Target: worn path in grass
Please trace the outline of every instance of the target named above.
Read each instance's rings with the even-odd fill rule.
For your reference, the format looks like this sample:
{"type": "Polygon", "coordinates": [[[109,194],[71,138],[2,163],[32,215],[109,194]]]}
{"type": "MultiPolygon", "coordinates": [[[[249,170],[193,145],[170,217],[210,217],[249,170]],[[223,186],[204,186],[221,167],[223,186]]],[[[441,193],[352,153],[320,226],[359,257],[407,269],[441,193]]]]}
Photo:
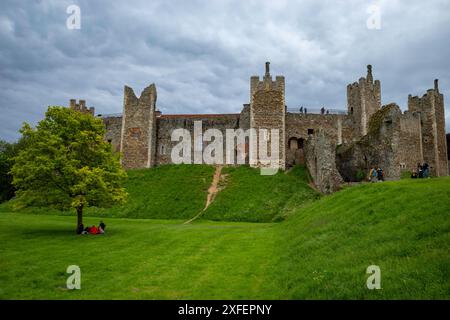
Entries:
{"type": "Polygon", "coordinates": [[[197,215],[185,222],[185,224],[191,223],[200,217],[214,200],[216,196],[219,191],[219,183],[221,178],[222,166],[218,165],[215,170],[211,185],[208,190],[208,193],[206,202],[205,206],[202,211],[197,214],[197,215]]]}

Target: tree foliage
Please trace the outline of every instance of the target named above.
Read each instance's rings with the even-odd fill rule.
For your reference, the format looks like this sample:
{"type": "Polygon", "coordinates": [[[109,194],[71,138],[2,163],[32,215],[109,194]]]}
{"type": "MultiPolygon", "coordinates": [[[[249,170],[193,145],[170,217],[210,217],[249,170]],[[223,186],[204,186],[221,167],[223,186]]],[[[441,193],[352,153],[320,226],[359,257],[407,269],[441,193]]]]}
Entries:
{"type": "Polygon", "coordinates": [[[11,171],[13,176],[13,183],[17,190],[16,195],[19,202],[24,205],[41,206],[51,206],[63,209],[73,208],[77,210],[78,216],[78,225],[82,222],[82,209],[89,206],[106,207],[116,203],[124,203],[127,195],[122,185],[127,173],[120,166],[119,155],[113,153],[110,144],[104,140],[105,129],[102,120],[90,115],[62,107],[49,107],[44,119],[33,129],[27,122],[22,127],[21,132],[27,144],[14,159],[14,164],[11,171]]]}
{"type": "Polygon", "coordinates": [[[11,143],[0,139],[0,203],[9,200],[14,197],[15,193],[15,189],[12,183],[13,178],[10,172],[12,167],[14,163],[14,157],[17,156],[18,152],[24,148],[26,144],[26,139],[21,138],[19,141],[11,143]]]}

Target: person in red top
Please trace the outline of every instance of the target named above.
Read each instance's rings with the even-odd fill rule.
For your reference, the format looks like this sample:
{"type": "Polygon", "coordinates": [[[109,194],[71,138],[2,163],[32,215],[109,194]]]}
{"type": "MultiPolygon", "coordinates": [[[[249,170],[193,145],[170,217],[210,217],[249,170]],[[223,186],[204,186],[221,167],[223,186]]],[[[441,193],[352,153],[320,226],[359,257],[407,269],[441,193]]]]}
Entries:
{"type": "Polygon", "coordinates": [[[94,225],[90,228],[89,232],[90,234],[94,234],[94,235],[98,233],[98,228],[94,225]]]}

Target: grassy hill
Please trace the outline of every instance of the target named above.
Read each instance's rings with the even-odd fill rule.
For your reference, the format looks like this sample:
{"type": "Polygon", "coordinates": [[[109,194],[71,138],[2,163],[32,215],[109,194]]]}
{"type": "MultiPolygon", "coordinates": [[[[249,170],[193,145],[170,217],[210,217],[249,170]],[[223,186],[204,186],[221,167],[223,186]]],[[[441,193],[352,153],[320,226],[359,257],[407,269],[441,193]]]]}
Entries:
{"type": "MultiPolygon", "coordinates": [[[[148,170],[149,169],[132,170],[128,171],[128,177],[125,186],[129,196],[126,204],[109,208],[88,208],[84,211],[86,216],[132,218],[167,219],[188,219],[195,215],[204,208],[208,187],[209,189],[214,171],[214,167],[203,165],[166,165],[148,170]]],[[[0,211],[8,212],[13,211],[44,214],[73,215],[73,211],[66,212],[49,208],[16,208],[15,201],[11,201],[0,205],[0,211]]]]}
{"type": "Polygon", "coordinates": [[[146,169],[134,170],[128,171],[129,178],[125,185],[126,189],[129,194],[129,198],[126,204],[105,209],[93,208],[87,210],[88,215],[134,218],[181,219],[189,219],[203,209],[205,203],[207,191],[211,183],[214,171],[214,167],[202,165],[165,165],[150,170],[146,169]]]}
{"type": "MultiPolygon", "coordinates": [[[[107,236],[77,236],[72,233],[76,216],[36,215],[8,211],[12,204],[2,206],[0,216],[0,298],[43,298],[82,299],[86,298],[203,299],[413,299],[450,299],[450,178],[404,180],[355,186],[328,196],[318,198],[315,192],[307,188],[306,172],[301,168],[274,176],[269,181],[250,168],[225,168],[226,185],[202,218],[189,225],[184,225],[183,210],[189,211],[189,216],[202,210],[214,169],[206,167],[169,166],[161,169],[131,171],[128,183],[131,201],[126,208],[110,208],[108,214],[151,217],[164,214],[171,220],[106,218],[107,236]],[[67,275],[64,270],[71,264],[79,265],[83,273],[82,291],[69,291],[64,288],[67,275]],[[377,264],[381,269],[381,290],[368,290],[366,268],[377,264]],[[222,213],[223,219],[240,220],[270,221],[280,216],[287,216],[287,220],[277,223],[213,222],[206,219],[220,219],[222,213]],[[172,207],[163,203],[149,209],[144,206],[159,194],[165,201],[178,197],[172,207]],[[145,182],[147,175],[161,178],[159,183],[145,182]],[[188,198],[189,190],[195,190],[196,200],[188,198]],[[173,193],[164,198],[167,189],[172,189],[173,193]]],[[[86,216],[86,224],[98,223],[99,219],[92,216],[102,211],[95,211],[86,216]]]]}
{"type": "Polygon", "coordinates": [[[314,203],[278,226],[280,254],[278,278],[287,297],[292,298],[324,298],[351,299],[370,298],[397,299],[401,298],[412,299],[450,298],[450,177],[434,179],[405,180],[356,186],[334,194],[314,203]],[[365,272],[369,265],[378,265],[381,269],[381,290],[368,290],[365,285],[368,276],[365,272]]]}
{"type": "MultiPolygon", "coordinates": [[[[203,210],[214,172],[214,167],[205,165],[165,165],[150,169],[132,170],[128,171],[128,178],[125,187],[130,196],[126,204],[109,208],[89,208],[85,210],[86,216],[153,219],[188,219],[193,217],[203,210]]],[[[225,167],[222,171],[225,181],[215,200],[201,217],[202,219],[228,221],[267,222],[274,220],[282,220],[296,208],[319,197],[318,193],[309,187],[307,181],[307,170],[303,167],[298,167],[287,173],[280,172],[273,176],[262,176],[259,169],[244,166],[240,167],[225,167]]],[[[65,215],[72,215],[74,211],[64,212],[55,209],[43,208],[19,208],[19,212],[65,215]]],[[[0,206],[0,211],[9,212],[15,210],[14,200],[0,206]]]]}
{"type": "Polygon", "coordinates": [[[279,171],[276,175],[270,176],[261,175],[260,170],[244,166],[240,167],[228,167],[223,169],[221,173],[225,175],[225,180],[224,189],[218,193],[216,198],[203,214],[202,219],[215,220],[260,222],[281,221],[299,207],[319,198],[320,194],[314,190],[308,185],[307,172],[306,168],[302,167],[296,167],[287,173],[279,171]]]}

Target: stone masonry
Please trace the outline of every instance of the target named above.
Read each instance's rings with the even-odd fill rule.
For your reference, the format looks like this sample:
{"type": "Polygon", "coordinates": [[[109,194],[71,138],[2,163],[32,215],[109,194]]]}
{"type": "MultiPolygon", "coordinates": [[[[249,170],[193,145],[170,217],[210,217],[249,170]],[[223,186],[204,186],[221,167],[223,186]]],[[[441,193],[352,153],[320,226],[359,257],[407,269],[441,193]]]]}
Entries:
{"type": "Polygon", "coordinates": [[[139,99],[130,87],[125,86],[124,91],[124,111],[122,119],[120,150],[123,154],[122,165],[125,169],[140,168],[148,168],[155,165],[156,149],[156,114],[155,110],[156,100],[156,88],[154,83],[143,90],[139,99]]]}
{"type": "MultiPolygon", "coordinates": [[[[327,112],[291,112],[285,104],[285,78],[277,75],[273,81],[267,61],[265,73],[262,79],[257,76],[251,76],[249,103],[244,104],[241,112],[234,114],[161,114],[156,107],[157,96],[155,84],[145,88],[138,99],[130,87],[124,87],[124,106],[122,114],[101,116],[106,126],[105,140],[111,143],[113,150],[122,152],[122,164],[125,169],[145,168],[172,163],[171,151],[179,142],[170,140],[173,130],[182,128],[202,138],[204,132],[209,129],[216,129],[222,133],[224,142],[223,159],[225,164],[226,129],[242,129],[246,139],[238,141],[237,136],[232,136],[235,154],[239,150],[245,150],[245,163],[257,167],[268,165],[261,160],[251,161],[248,134],[252,129],[279,130],[278,168],[285,169],[297,164],[306,164],[318,188],[324,192],[334,192],[342,181],[355,181],[362,173],[367,173],[371,166],[380,166],[385,170],[386,179],[398,179],[403,171],[415,170],[418,163],[429,162],[432,176],[448,175],[448,160],[445,130],[444,99],[438,88],[438,81],[421,97],[408,95],[408,110],[403,113],[395,103],[381,107],[381,81],[373,80],[372,66],[367,66],[367,75],[347,86],[347,113],[327,112]],[[201,120],[201,128],[197,126],[201,120]]],[[[84,99],[77,104],[73,98],[70,103],[71,109],[94,114],[94,108],[87,108],[84,99]]],[[[270,134],[263,134],[268,147],[268,155],[272,155],[270,134]]],[[[193,147],[191,159],[202,160],[193,147]]],[[[212,142],[200,140],[203,148],[212,142]]],[[[234,164],[239,164],[237,158],[234,154],[234,164]]]]}

